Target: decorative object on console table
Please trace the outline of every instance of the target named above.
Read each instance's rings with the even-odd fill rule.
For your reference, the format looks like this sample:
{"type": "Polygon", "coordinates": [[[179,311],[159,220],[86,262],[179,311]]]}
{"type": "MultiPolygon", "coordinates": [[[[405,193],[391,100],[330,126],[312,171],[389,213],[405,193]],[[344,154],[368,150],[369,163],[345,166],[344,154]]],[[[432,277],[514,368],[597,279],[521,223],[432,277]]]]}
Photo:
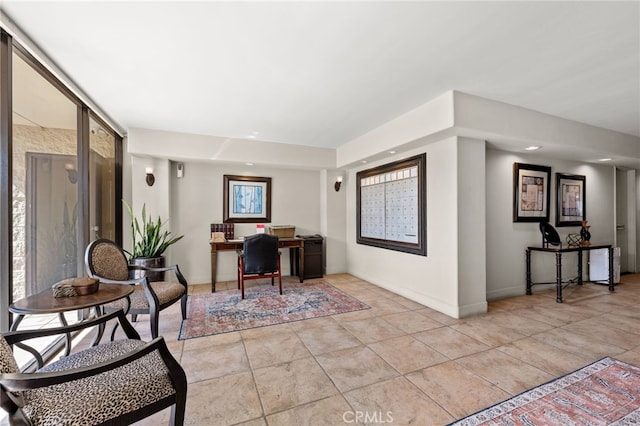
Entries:
{"type": "Polygon", "coordinates": [[[582,224],[582,228],[580,232],[581,240],[581,245],[586,246],[592,244],[590,243],[591,235],[589,230],[591,225],[587,225],[587,221],[583,219],[582,224]]]}
{"type": "Polygon", "coordinates": [[[549,245],[556,246],[561,246],[561,241],[559,236],[557,232],[553,226],[547,222],[540,222],[539,227],[540,231],[542,235],[542,247],[548,247],[549,245]]]}
{"type": "Polygon", "coordinates": [[[571,233],[567,235],[567,243],[569,247],[579,247],[581,244],[581,238],[580,234],[571,233]]]}

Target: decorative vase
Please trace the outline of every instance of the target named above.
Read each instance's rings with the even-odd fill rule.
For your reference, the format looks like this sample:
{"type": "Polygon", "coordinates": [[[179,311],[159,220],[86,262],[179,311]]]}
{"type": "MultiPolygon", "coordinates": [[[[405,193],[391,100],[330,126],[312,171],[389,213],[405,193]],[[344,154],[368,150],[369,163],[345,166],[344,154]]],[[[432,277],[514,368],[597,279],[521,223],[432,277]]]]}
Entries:
{"type": "Polygon", "coordinates": [[[582,228],[580,231],[580,236],[582,241],[582,245],[590,245],[590,241],[591,235],[589,230],[590,226],[588,224],[587,226],[587,221],[582,221],[582,228]]]}
{"type": "MultiPolygon", "coordinates": [[[[165,267],[165,258],[162,256],[158,257],[150,258],[133,258],[130,262],[131,264],[153,268],[160,268],[165,267]]],[[[138,279],[146,276],[150,282],[164,281],[165,272],[158,272],[139,270],[132,270],[132,278],[138,279]]]]}

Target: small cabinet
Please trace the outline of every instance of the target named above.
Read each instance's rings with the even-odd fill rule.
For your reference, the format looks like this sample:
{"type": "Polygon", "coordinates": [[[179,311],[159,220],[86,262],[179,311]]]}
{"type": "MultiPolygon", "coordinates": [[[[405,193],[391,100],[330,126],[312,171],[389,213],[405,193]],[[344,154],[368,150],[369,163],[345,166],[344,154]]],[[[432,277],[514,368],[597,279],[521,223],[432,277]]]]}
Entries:
{"type": "MultiPolygon", "coordinates": [[[[302,259],[303,263],[304,276],[299,278],[305,279],[314,278],[322,278],[324,269],[324,239],[321,235],[298,235],[298,237],[304,239],[304,258],[302,259]]],[[[299,276],[300,271],[298,271],[299,276]]]]}

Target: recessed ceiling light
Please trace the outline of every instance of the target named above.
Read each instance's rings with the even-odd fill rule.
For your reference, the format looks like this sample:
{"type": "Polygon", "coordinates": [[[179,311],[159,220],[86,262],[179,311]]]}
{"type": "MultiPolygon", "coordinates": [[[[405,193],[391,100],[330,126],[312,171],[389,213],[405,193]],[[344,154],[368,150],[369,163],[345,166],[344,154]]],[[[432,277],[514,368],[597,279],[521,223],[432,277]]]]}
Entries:
{"type": "Polygon", "coordinates": [[[533,151],[537,150],[541,148],[540,146],[529,146],[524,149],[527,151],[533,151]]]}
{"type": "Polygon", "coordinates": [[[254,164],[255,163],[247,162],[244,164],[248,166],[253,166],[254,164]]]}
{"type": "Polygon", "coordinates": [[[248,135],[247,138],[254,139],[256,138],[256,135],[251,134],[253,135],[248,135]]]}
{"type": "Polygon", "coordinates": [[[362,160],[361,162],[362,164],[366,164],[368,162],[366,160],[362,160]]]}
{"type": "Polygon", "coordinates": [[[600,162],[603,162],[610,161],[613,159],[608,157],[607,158],[603,158],[597,160],[600,162]]]}
{"type": "Polygon", "coordinates": [[[394,154],[397,152],[395,150],[391,150],[390,152],[389,150],[389,154],[394,154]]]}

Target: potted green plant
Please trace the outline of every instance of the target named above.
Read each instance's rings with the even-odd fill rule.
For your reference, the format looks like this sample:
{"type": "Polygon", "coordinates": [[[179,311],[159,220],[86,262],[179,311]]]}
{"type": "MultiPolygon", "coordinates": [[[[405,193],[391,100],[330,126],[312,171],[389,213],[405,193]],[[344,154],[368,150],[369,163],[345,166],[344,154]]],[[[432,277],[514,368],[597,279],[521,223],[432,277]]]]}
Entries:
{"type": "MultiPolygon", "coordinates": [[[[167,230],[163,230],[164,224],[160,217],[155,220],[146,213],[146,204],[143,204],[141,217],[140,220],[134,215],[132,207],[124,200],[122,200],[131,219],[132,245],[132,251],[123,250],[129,255],[129,262],[135,265],[139,265],[147,267],[158,268],[165,266],[165,259],[163,255],[167,248],[184,237],[183,235],[176,236],[167,230]]],[[[135,271],[139,273],[136,278],[146,275],[150,281],[160,281],[165,277],[163,272],[156,273],[143,271],[135,271]]]]}

